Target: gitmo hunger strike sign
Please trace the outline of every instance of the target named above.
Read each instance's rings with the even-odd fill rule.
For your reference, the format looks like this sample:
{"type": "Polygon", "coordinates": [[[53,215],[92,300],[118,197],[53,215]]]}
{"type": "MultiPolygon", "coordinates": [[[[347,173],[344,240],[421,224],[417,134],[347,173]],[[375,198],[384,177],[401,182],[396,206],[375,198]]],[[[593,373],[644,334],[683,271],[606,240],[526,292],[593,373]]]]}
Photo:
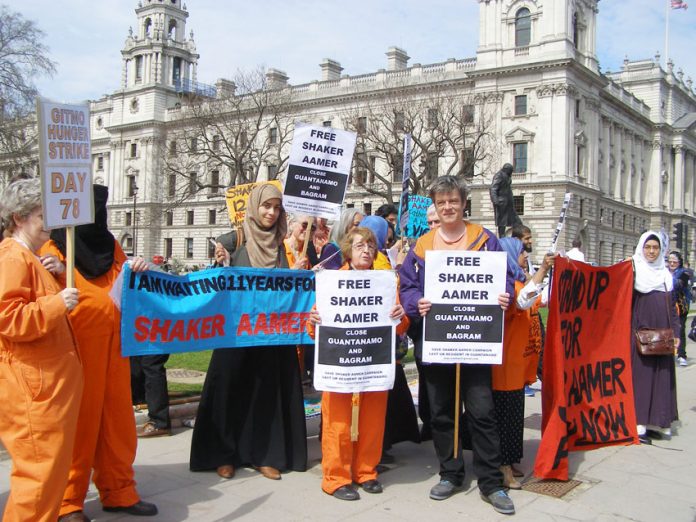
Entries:
{"type": "Polygon", "coordinates": [[[395,321],[388,316],[396,301],[396,274],[389,270],[325,270],[317,273],[316,307],[321,317],[321,323],[317,328],[315,350],[314,385],[317,390],[349,393],[390,390],[393,386],[395,374],[395,321]]]}
{"type": "Polygon", "coordinates": [[[557,257],[554,270],[543,364],[542,417],[542,437],[534,468],[534,475],[541,478],[568,480],[568,452],[594,449],[605,445],[637,443],[637,432],[633,392],[630,347],[631,296],[633,285],[633,269],[630,260],[607,267],[596,267],[557,257]]]}
{"type": "Polygon", "coordinates": [[[66,105],[39,98],[37,102],[37,113],[39,144],[39,159],[42,184],[42,192],[44,215],[44,224],[47,229],[67,227],[94,222],[94,217],[91,164],[90,129],[89,107],[85,105],[66,105]]]}
{"type": "Polygon", "coordinates": [[[185,276],[176,276],[163,272],[147,271],[135,274],[126,263],[123,272],[121,303],[121,335],[123,356],[144,355],[198,351],[212,349],[257,346],[308,344],[312,342],[306,331],[306,324],[314,299],[314,275],[311,271],[282,269],[273,270],[236,267],[217,268],[191,273],[185,276]]]}
{"type": "Polygon", "coordinates": [[[504,313],[498,303],[498,296],[506,290],[507,259],[505,252],[471,251],[426,251],[424,297],[432,302],[432,307],[424,319],[423,338],[423,361],[430,363],[459,363],[500,364],[502,360],[502,349],[504,313]]]}

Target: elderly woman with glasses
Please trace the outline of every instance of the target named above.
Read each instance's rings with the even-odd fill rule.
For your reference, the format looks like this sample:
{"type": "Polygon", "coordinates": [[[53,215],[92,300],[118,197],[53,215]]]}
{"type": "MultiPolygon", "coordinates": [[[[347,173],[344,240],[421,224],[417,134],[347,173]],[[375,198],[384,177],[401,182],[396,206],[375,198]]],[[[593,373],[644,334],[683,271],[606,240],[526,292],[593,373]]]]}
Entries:
{"type": "MultiPolygon", "coordinates": [[[[382,486],[377,479],[377,466],[381,458],[387,403],[388,391],[360,392],[359,399],[358,441],[352,442],[350,433],[353,393],[323,392],[321,405],[322,417],[322,469],[323,473],[322,488],[324,492],[342,500],[359,500],[359,494],[352,486],[353,481],[359,484],[365,492],[373,494],[382,493],[382,486]]],[[[341,245],[343,256],[346,261],[341,270],[369,270],[374,268],[374,262],[377,255],[377,242],[371,230],[360,227],[348,232],[341,245]]],[[[409,323],[400,304],[397,301],[390,313],[391,318],[401,319],[396,332],[402,335],[407,329],[409,323]]],[[[308,323],[308,333],[314,338],[316,325],[321,323],[320,311],[312,310],[308,323]]]]}
{"type": "Polygon", "coordinates": [[[3,520],[53,521],[57,519],[69,473],[83,386],[82,369],[67,313],[78,305],[78,292],[75,288],[63,289],[52,274],[61,273],[65,268],[55,256],[38,256],[38,250],[50,237],[44,226],[39,179],[22,179],[7,186],[0,200],[0,215],[6,239],[0,244],[0,438],[12,458],[10,489],[3,520]]]}

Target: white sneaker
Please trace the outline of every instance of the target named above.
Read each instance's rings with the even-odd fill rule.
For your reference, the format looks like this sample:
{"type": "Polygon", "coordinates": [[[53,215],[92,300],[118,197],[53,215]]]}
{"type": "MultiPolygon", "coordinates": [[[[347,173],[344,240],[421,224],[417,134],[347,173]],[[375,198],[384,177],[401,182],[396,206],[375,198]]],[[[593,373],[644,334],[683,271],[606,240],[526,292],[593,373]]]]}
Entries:
{"type": "Polygon", "coordinates": [[[677,360],[677,362],[680,367],[684,367],[688,366],[688,364],[687,359],[683,357],[679,357],[677,360]]]}

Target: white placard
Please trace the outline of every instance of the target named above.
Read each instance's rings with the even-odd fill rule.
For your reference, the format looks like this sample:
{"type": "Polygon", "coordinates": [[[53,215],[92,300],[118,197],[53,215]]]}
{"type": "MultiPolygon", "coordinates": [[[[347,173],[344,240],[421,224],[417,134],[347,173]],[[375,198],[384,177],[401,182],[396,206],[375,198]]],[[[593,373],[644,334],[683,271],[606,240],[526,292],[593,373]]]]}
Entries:
{"type": "Polygon", "coordinates": [[[442,363],[501,364],[504,314],[498,303],[498,296],[506,291],[507,257],[506,252],[470,251],[426,251],[424,297],[432,302],[432,308],[424,318],[422,358],[424,362],[442,363]]]}
{"type": "Polygon", "coordinates": [[[44,225],[46,229],[60,228],[94,222],[94,211],[92,183],[89,105],[67,105],[40,98],[37,101],[37,114],[39,145],[39,157],[42,187],[42,196],[44,216],[44,225]]]}
{"type": "Polygon", "coordinates": [[[316,308],[321,317],[321,323],[317,328],[315,344],[314,386],[317,390],[349,393],[353,392],[390,390],[393,386],[395,371],[395,326],[399,322],[388,317],[396,301],[396,273],[389,270],[324,270],[316,273],[316,308]]]}
{"type": "Polygon", "coordinates": [[[339,219],[347,185],[357,134],[348,131],[326,127],[299,124],[295,127],[289,160],[283,198],[283,205],[286,211],[331,219],[339,219]]]}

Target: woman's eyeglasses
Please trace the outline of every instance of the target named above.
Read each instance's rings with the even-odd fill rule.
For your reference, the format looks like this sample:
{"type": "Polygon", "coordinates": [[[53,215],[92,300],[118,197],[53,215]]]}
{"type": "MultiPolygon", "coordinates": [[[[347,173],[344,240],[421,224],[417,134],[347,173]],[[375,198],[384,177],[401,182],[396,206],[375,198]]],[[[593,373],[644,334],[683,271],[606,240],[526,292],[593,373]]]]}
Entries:
{"type": "MultiPolygon", "coordinates": [[[[302,230],[306,230],[308,225],[308,222],[303,222],[301,225],[302,230]]],[[[315,226],[317,225],[312,224],[311,231],[315,231],[317,227],[315,226]]]]}
{"type": "Polygon", "coordinates": [[[364,243],[357,243],[359,244],[352,245],[352,249],[359,251],[366,251],[369,253],[373,253],[377,250],[374,246],[364,243]]]}

